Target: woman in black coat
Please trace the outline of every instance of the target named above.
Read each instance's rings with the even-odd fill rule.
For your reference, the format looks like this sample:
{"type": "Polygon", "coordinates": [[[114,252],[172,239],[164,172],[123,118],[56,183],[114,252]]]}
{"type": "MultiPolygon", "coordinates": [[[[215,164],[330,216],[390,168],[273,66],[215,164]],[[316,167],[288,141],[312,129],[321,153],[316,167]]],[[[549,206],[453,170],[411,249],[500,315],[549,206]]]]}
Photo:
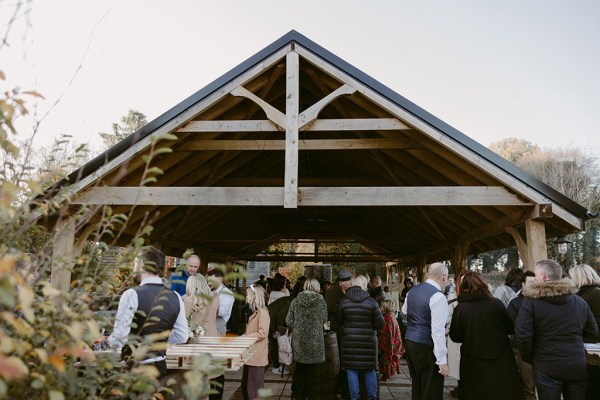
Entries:
{"type": "Polygon", "coordinates": [[[360,399],[360,391],[359,386],[360,376],[364,376],[368,400],[375,400],[377,396],[377,379],[376,375],[377,361],[377,331],[383,327],[384,319],[379,306],[375,299],[369,296],[367,289],[367,280],[364,276],[360,275],[351,279],[351,287],[347,289],[339,305],[338,320],[343,330],[341,351],[342,369],[346,370],[350,395],[350,400],[360,399]]]}
{"type": "Polygon", "coordinates": [[[461,398],[465,400],[475,399],[500,400],[512,399],[519,400],[524,399],[521,385],[521,381],[508,336],[513,333],[514,328],[513,323],[506,309],[500,300],[494,298],[490,292],[488,286],[479,273],[472,271],[463,271],[459,277],[457,290],[458,294],[458,304],[453,314],[449,335],[452,340],[457,343],[462,343],[461,349],[460,374],[462,387],[461,398]]]}

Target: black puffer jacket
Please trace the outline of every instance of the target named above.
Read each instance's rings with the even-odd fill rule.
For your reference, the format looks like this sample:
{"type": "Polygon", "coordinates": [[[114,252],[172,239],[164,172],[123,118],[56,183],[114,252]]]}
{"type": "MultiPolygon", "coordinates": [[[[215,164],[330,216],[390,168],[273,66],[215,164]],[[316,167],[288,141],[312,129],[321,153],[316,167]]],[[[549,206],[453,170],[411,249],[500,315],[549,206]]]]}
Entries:
{"type": "Polygon", "coordinates": [[[340,303],[340,309],[337,314],[339,323],[343,326],[342,345],[341,356],[343,369],[375,369],[377,366],[377,331],[383,327],[384,323],[384,319],[379,307],[375,299],[369,296],[368,292],[359,287],[354,286],[349,288],[346,292],[340,303]]]}
{"type": "Polygon", "coordinates": [[[583,335],[595,335],[598,329],[590,308],[581,297],[575,295],[577,288],[569,278],[557,281],[537,282],[523,288],[522,293],[524,297],[515,322],[515,334],[519,350],[524,359],[545,374],[556,378],[574,380],[587,380],[585,353],[583,345],[583,335]]]}
{"type": "Polygon", "coordinates": [[[598,334],[595,336],[584,336],[584,342],[589,343],[600,343],[600,286],[589,286],[581,286],[577,294],[583,299],[584,299],[589,306],[591,310],[595,320],[598,326],[599,330],[598,334]]]}

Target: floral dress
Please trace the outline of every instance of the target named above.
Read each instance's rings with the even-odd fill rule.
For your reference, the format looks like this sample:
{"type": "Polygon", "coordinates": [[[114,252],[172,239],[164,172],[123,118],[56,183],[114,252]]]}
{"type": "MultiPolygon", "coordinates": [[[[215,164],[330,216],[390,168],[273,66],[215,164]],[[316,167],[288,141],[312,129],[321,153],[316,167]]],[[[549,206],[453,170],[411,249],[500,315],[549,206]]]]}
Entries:
{"type": "Polygon", "coordinates": [[[394,317],[394,313],[388,313],[384,315],[384,325],[379,334],[378,343],[380,354],[379,371],[381,374],[381,381],[387,381],[390,377],[401,372],[400,365],[400,358],[405,352],[403,344],[401,340],[400,331],[397,321],[394,317]]]}

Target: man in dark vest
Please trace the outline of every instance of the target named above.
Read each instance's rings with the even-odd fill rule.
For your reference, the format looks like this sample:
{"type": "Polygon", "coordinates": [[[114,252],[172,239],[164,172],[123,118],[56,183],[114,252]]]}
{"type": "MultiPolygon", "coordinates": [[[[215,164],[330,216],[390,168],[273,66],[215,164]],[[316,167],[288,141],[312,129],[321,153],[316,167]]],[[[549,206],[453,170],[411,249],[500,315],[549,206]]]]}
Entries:
{"type": "MultiPolygon", "coordinates": [[[[149,247],[144,249],[140,255],[134,259],[134,275],[140,286],[125,291],[120,299],[113,332],[107,339],[112,348],[122,348],[122,358],[127,361],[139,341],[134,338],[167,331],[171,332],[168,338],[160,339],[158,341],[167,341],[171,344],[181,344],[187,342],[189,335],[188,325],[183,302],[179,294],[164,286],[160,276],[164,274],[165,262],[165,257],[163,253],[153,247],[149,247]]],[[[167,372],[165,350],[149,352],[139,364],[153,364],[158,370],[162,378],[167,372]]]]}
{"type": "Polygon", "coordinates": [[[448,314],[448,306],[446,298],[441,291],[445,286],[448,279],[448,269],[443,263],[435,263],[428,266],[428,278],[426,282],[412,288],[408,293],[402,311],[407,317],[407,327],[405,344],[407,361],[412,382],[412,400],[441,400],[443,396],[443,390],[444,378],[448,375],[447,354],[445,331],[445,326],[448,314]]]}

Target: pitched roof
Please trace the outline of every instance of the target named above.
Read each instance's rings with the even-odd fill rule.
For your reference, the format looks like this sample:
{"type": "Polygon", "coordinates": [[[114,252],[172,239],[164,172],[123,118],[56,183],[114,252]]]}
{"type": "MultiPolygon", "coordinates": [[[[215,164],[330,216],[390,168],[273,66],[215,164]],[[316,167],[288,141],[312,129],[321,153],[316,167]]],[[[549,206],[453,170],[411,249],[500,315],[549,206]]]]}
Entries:
{"type": "MultiPolygon", "coordinates": [[[[114,167],[99,172],[105,166],[117,162],[122,165],[141,154],[148,145],[148,137],[160,131],[175,132],[189,122],[228,119],[255,120],[264,111],[246,99],[226,99],[230,92],[223,89],[247,74],[245,81],[257,88],[248,90],[256,94],[262,86],[268,88],[261,96],[276,109],[285,109],[285,74],[280,73],[285,60],[279,61],[283,49],[298,49],[300,55],[301,111],[334,89],[338,81],[351,80],[360,88],[351,102],[344,99],[321,110],[324,116],[331,118],[391,117],[407,124],[407,130],[395,136],[374,132],[353,132],[348,136],[332,134],[326,138],[364,138],[386,141],[400,136],[407,144],[403,149],[387,150],[383,147],[363,153],[357,149],[349,159],[343,151],[334,157],[317,156],[300,158],[300,179],[335,177],[363,183],[357,186],[398,186],[503,186],[520,198],[529,199],[526,205],[550,203],[564,216],[549,221],[549,234],[560,234],[579,228],[588,217],[586,209],[421,108],[384,85],[297,32],[291,31],[285,35],[88,163],[59,184],[74,183],[87,179],[89,183],[77,189],[83,189],[111,174],[113,183],[119,186],[114,167]],[[258,68],[271,58],[270,64],[264,68],[258,68]],[[316,173],[311,161],[323,174],[316,173]],[[135,153],[131,150],[137,145],[141,145],[135,153]],[[202,104],[209,104],[201,109],[197,108],[202,104]],[[469,158],[478,159],[470,164],[469,158]],[[440,165],[431,166],[432,160],[440,165]],[[415,176],[407,176],[407,171],[415,176]]],[[[487,212],[480,207],[413,208],[420,215],[408,217],[405,211],[395,208],[387,210],[398,219],[380,213],[381,208],[367,212],[354,208],[345,216],[342,208],[322,207],[322,212],[346,221],[353,218],[376,218],[383,227],[388,222],[406,221],[423,231],[417,244],[412,246],[386,245],[382,237],[362,239],[356,230],[350,236],[359,237],[358,241],[387,254],[415,254],[421,249],[431,249],[434,243],[426,241],[427,231],[437,231],[437,242],[450,243],[453,235],[467,237],[466,233],[514,215],[518,207],[500,205],[487,212]],[[351,217],[358,211],[362,216],[351,217]]],[[[271,210],[253,222],[261,226],[254,231],[249,230],[237,240],[257,240],[257,245],[249,248],[248,255],[286,236],[285,230],[271,219],[281,218],[286,224],[318,218],[305,211],[271,210]]],[[[184,174],[214,165],[213,155],[208,150],[196,149],[205,152],[206,162],[191,162],[193,156],[187,155],[195,136],[180,132],[180,138],[175,147],[181,154],[165,164],[176,177],[171,179],[172,184],[185,181],[189,187],[207,186],[222,186],[209,180],[182,179],[184,174]]],[[[250,163],[262,162],[266,169],[276,170],[272,175],[259,171],[251,172],[258,177],[280,177],[284,163],[279,155],[242,159],[223,182],[250,178],[250,163]]],[[[506,232],[499,232],[496,239],[483,239],[476,252],[513,244],[506,232]]],[[[236,250],[236,245],[213,244],[209,239],[197,243],[212,251],[227,252],[236,250]]],[[[168,209],[172,216],[177,214],[179,226],[168,228],[178,234],[186,217],[198,211],[175,211],[168,209]]],[[[249,134],[243,138],[257,139],[282,139],[278,135],[255,136],[249,134]]],[[[323,232],[324,237],[341,237],[344,227],[334,232],[323,232]]],[[[234,208],[223,207],[221,217],[226,214],[240,216],[234,208]]],[[[312,234],[301,229],[286,235],[300,237],[312,234]]],[[[409,241],[406,234],[389,241],[394,242],[409,241]]],[[[392,226],[384,228],[383,235],[394,235],[392,226]]],[[[210,137],[216,140],[231,138],[226,134],[210,137]]],[[[223,237],[222,231],[214,230],[214,237],[223,237]]],[[[341,186],[332,179],[326,186],[341,186]]],[[[205,174],[210,177],[216,174],[214,168],[205,174]]],[[[186,229],[188,235],[198,231],[186,229]]],[[[132,177],[140,174],[129,171],[132,177]]],[[[309,139],[321,137],[306,135],[309,139]]],[[[224,162],[230,160],[222,155],[224,162]]],[[[252,186],[263,186],[256,182],[252,186]]]]}

